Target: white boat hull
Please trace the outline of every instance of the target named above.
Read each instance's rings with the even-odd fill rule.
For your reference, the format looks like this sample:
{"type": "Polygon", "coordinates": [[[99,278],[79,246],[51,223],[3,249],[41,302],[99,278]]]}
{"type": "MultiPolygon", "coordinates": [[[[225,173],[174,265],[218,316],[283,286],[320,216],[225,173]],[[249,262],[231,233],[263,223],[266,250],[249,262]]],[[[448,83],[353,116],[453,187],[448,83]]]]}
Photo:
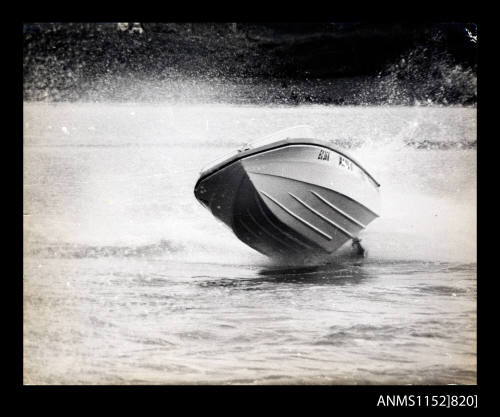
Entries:
{"type": "Polygon", "coordinates": [[[344,153],[317,143],[294,140],[269,145],[259,151],[254,150],[219,167],[201,178],[195,189],[196,197],[211,210],[214,215],[228,225],[241,240],[258,251],[270,256],[307,256],[334,252],[351,239],[356,239],[361,231],[378,216],[380,205],[379,185],[358,163],[344,153]]]}

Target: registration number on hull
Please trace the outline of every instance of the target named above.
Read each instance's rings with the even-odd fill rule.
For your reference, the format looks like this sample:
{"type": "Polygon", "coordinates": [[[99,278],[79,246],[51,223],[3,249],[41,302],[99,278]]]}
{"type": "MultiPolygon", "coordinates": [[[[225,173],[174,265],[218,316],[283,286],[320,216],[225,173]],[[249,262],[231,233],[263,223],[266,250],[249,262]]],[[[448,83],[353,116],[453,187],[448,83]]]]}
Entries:
{"type": "Polygon", "coordinates": [[[317,159],[322,160],[330,161],[330,152],[326,150],[320,150],[319,154],[317,159]]]}
{"type": "Polygon", "coordinates": [[[346,158],[342,156],[339,156],[339,160],[338,165],[352,171],[353,169],[353,163],[349,160],[346,158]]]}
{"type": "MultiPolygon", "coordinates": [[[[345,168],[351,171],[353,171],[353,163],[348,159],[344,157],[339,155],[338,160],[338,166],[345,168]]],[[[319,153],[317,159],[326,161],[330,161],[330,151],[321,149],[319,153]]]]}

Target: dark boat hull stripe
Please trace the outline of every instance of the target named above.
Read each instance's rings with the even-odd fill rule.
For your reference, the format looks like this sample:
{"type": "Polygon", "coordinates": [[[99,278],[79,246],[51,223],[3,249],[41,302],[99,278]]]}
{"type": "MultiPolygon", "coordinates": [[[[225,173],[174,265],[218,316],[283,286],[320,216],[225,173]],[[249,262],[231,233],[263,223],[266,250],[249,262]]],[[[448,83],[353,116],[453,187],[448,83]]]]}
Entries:
{"type": "Polygon", "coordinates": [[[289,192],[288,194],[301,204],[310,211],[331,225],[335,227],[341,232],[351,239],[355,237],[345,229],[343,228],[339,225],[310,206],[299,198],[293,194],[289,192]]]}
{"type": "Polygon", "coordinates": [[[352,222],[359,226],[366,229],[366,225],[363,224],[352,217],[337,207],[332,203],[314,191],[311,190],[311,193],[331,208],[352,222]]]}
{"type": "Polygon", "coordinates": [[[274,234],[265,229],[252,215],[248,209],[247,210],[247,214],[255,228],[262,232],[267,236],[274,240],[286,248],[286,249],[294,251],[295,249],[291,247],[291,246],[274,234]]]}
{"type": "Polygon", "coordinates": [[[288,233],[280,227],[273,221],[269,218],[262,206],[258,193],[255,193],[255,199],[259,210],[263,217],[267,222],[269,224],[279,233],[280,233],[286,237],[299,245],[305,249],[310,250],[314,250],[316,248],[294,237],[288,233]]]}
{"type": "Polygon", "coordinates": [[[260,191],[260,192],[279,207],[288,214],[315,232],[319,234],[324,238],[327,240],[332,240],[332,236],[329,235],[307,221],[290,210],[278,201],[264,191],[260,191]]]}

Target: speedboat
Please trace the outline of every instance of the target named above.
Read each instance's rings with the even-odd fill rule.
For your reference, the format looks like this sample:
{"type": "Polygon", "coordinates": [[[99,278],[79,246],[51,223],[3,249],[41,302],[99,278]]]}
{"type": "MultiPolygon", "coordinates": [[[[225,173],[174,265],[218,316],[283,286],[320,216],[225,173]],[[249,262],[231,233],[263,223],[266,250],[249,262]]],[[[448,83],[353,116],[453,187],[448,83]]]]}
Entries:
{"type": "Polygon", "coordinates": [[[349,241],[360,255],[365,251],[360,244],[359,233],[379,215],[380,201],[380,185],[366,169],[350,155],[325,141],[315,138],[309,126],[296,126],[270,135],[250,145],[245,146],[213,163],[201,173],[193,191],[197,200],[217,218],[230,227],[238,238],[252,248],[269,257],[283,257],[301,259],[311,256],[332,254],[349,241]]]}

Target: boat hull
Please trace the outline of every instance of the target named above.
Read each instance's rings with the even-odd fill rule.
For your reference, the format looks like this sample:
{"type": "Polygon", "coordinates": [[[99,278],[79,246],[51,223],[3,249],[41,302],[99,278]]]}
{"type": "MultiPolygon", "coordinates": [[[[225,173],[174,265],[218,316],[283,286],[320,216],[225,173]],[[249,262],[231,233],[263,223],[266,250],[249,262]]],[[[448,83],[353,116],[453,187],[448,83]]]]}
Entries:
{"type": "Polygon", "coordinates": [[[201,177],[195,188],[195,195],[215,216],[229,226],[240,240],[265,255],[276,257],[305,257],[317,254],[330,254],[352,239],[356,238],[363,229],[379,215],[379,185],[358,164],[344,154],[316,144],[287,144],[273,149],[269,149],[236,159],[205,176],[201,177]]]}

